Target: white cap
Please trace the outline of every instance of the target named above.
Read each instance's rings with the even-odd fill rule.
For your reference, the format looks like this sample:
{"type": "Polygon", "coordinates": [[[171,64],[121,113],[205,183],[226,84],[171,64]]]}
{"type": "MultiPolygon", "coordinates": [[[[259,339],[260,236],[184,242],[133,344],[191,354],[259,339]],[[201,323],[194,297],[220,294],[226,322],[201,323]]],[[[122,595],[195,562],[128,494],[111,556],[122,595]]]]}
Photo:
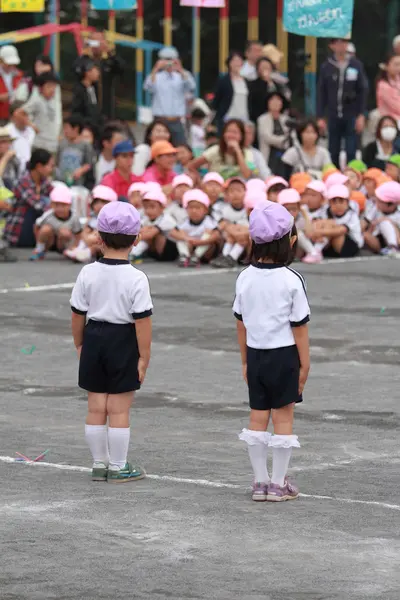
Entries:
{"type": "Polygon", "coordinates": [[[393,48],[395,48],[399,43],[400,45],[400,35],[397,35],[393,40],[393,48]]]}
{"type": "Polygon", "coordinates": [[[165,47],[160,50],[158,54],[158,57],[163,60],[175,60],[179,58],[179,54],[176,48],[171,46],[172,47],[165,47]]]}
{"type": "Polygon", "coordinates": [[[11,45],[4,45],[0,50],[0,60],[7,65],[19,65],[21,61],[16,47],[11,45]]]}

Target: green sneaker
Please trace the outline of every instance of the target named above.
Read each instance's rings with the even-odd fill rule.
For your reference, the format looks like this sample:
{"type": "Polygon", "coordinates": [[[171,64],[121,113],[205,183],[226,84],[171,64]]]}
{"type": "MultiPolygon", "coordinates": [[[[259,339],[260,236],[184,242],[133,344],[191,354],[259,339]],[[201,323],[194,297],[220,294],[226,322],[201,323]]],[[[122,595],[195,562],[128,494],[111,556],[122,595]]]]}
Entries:
{"type": "Polygon", "coordinates": [[[92,470],[92,481],[107,481],[108,467],[103,463],[94,463],[92,470]]]}
{"type": "Polygon", "coordinates": [[[134,481],[142,479],[146,477],[146,471],[140,467],[135,467],[129,463],[126,463],[125,467],[118,470],[113,470],[109,469],[108,472],[107,479],[108,483],[122,483],[130,481],[134,481]]]}

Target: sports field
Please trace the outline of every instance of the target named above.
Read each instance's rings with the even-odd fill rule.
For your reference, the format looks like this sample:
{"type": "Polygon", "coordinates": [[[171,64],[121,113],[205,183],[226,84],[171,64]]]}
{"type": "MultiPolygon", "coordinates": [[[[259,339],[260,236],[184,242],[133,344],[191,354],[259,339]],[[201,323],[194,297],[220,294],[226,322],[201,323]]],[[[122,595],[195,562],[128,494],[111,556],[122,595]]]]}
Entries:
{"type": "Polygon", "coordinates": [[[79,268],[52,257],[40,264],[29,264],[23,252],[17,265],[0,264],[1,398],[0,429],[0,600],[233,600],[398,600],[400,595],[400,367],[400,310],[399,299],[400,261],[374,257],[298,268],[306,277],[312,312],[310,328],[312,369],[303,404],[296,409],[295,433],[300,437],[301,450],[294,450],[290,475],[298,482],[302,495],[299,500],[282,504],[254,503],[248,498],[251,475],[246,446],[237,439],[238,432],[247,424],[247,397],[241,371],[231,307],[237,272],[177,269],[174,265],[143,264],[150,280],[155,307],[153,357],[147,379],[132,414],[131,458],[145,467],[149,475],[146,480],[122,485],[94,484],[89,479],[90,456],[84,441],[85,395],[77,386],[77,361],[70,334],[69,295],[79,268]],[[16,451],[33,458],[48,448],[47,463],[31,465],[14,462],[16,451]]]}

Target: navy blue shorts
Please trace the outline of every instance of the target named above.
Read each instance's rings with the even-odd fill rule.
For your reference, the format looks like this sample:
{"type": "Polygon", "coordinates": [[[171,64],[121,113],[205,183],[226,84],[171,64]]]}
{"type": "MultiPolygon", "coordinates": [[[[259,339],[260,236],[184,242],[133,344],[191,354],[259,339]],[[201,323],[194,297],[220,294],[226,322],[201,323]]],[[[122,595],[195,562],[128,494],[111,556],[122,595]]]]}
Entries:
{"type": "Polygon", "coordinates": [[[281,408],[293,403],[298,403],[303,401],[302,395],[299,395],[299,382],[300,362],[297,347],[293,346],[273,349],[254,349],[247,346],[247,374],[249,393],[249,403],[251,409],[264,411],[281,408]]]}
{"type": "Polygon", "coordinates": [[[138,366],[139,354],[135,328],[134,324],[115,324],[90,320],[85,328],[79,367],[79,387],[93,393],[119,394],[133,391],[140,388],[140,383],[138,377],[138,366]]]}

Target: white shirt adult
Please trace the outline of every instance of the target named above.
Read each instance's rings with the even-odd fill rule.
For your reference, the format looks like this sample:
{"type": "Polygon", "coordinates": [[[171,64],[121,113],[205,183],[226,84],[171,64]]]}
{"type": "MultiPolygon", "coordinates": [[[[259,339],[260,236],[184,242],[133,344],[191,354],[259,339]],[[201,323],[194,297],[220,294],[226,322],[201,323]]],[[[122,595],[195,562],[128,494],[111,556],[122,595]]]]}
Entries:
{"type": "Polygon", "coordinates": [[[258,77],[256,68],[255,64],[251,64],[249,61],[245,61],[242,68],[240,73],[242,77],[243,77],[249,81],[254,81],[258,77]]]}
{"type": "Polygon", "coordinates": [[[13,141],[12,143],[12,147],[20,163],[20,175],[24,172],[27,164],[31,157],[32,148],[36,133],[33,128],[29,126],[22,130],[17,128],[14,123],[8,123],[7,128],[13,141]]]}
{"type": "Polygon", "coordinates": [[[180,61],[176,59],[173,61],[158,60],[152,72],[146,79],[144,85],[144,89],[150,93],[152,97],[152,112],[154,117],[175,118],[184,118],[186,115],[186,95],[195,91],[196,85],[194,78],[189,72],[184,70],[180,61]]]}

